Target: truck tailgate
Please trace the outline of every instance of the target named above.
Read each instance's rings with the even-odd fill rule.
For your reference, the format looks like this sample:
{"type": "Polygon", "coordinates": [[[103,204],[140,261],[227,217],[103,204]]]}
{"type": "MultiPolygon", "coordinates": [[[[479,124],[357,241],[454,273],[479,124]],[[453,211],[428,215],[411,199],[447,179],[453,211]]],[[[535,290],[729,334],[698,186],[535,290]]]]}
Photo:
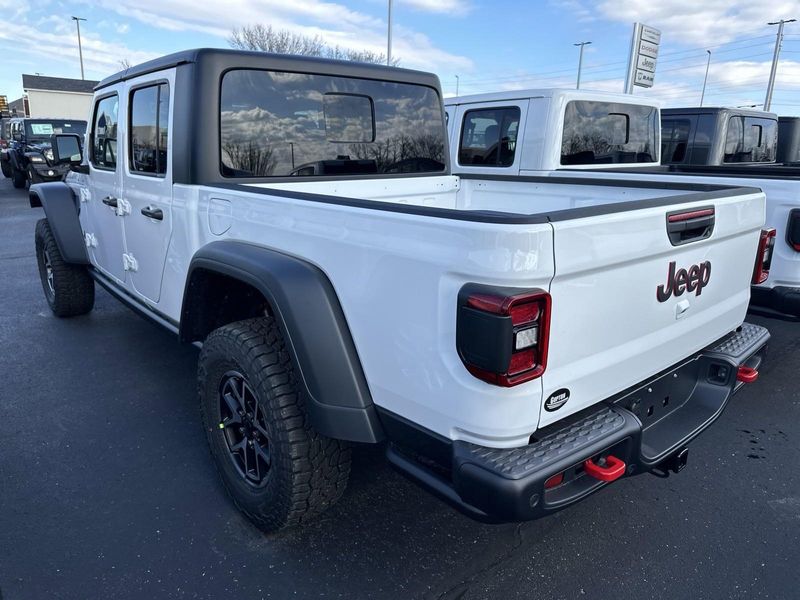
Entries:
{"type": "Polygon", "coordinates": [[[551,285],[552,308],[547,369],[544,375],[540,428],[618,393],[688,357],[742,324],[746,312],[759,236],[765,218],[764,195],[751,189],[705,195],[696,201],[671,203],[653,207],[649,202],[625,211],[569,218],[553,215],[555,275],[551,285]],[[713,230],[710,236],[680,243],[680,223],[708,217],[713,207],[713,230]],[[668,223],[672,223],[672,242],[667,232],[668,223]]]}

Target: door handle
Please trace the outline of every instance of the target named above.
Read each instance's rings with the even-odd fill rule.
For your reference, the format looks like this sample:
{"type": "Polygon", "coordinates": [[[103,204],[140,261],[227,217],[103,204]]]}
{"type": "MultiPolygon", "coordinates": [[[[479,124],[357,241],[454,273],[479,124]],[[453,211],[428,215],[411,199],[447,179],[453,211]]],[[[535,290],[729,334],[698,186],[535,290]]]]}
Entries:
{"type": "Polygon", "coordinates": [[[157,220],[163,220],[163,213],[162,209],[150,206],[141,209],[141,214],[149,218],[157,220]]]}
{"type": "Polygon", "coordinates": [[[112,196],[108,196],[104,198],[103,197],[102,202],[106,205],[115,208],[117,208],[118,204],[118,199],[112,196]]]}

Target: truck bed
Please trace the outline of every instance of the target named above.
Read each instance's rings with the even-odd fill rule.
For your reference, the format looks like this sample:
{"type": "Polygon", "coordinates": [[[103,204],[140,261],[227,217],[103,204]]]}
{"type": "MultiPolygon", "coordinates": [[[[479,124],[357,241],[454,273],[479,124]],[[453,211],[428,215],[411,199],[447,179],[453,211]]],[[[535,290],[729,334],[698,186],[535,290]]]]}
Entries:
{"type": "Polygon", "coordinates": [[[324,200],[376,208],[374,201],[419,208],[483,213],[480,217],[490,221],[503,216],[531,217],[524,222],[546,222],[553,219],[576,218],[584,214],[600,214],[606,212],[616,212],[637,207],[664,205],[732,195],[751,193],[755,190],[735,186],[671,184],[663,184],[633,181],[576,178],[554,180],[548,177],[510,177],[475,175],[463,175],[399,179],[284,181],[274,183],[242,184],[246,188],[257,188],[261,190],[280,190],[296,194],[299,198],[324,200]],[[610,206],[631,203],[626,206],[610,206]]]}

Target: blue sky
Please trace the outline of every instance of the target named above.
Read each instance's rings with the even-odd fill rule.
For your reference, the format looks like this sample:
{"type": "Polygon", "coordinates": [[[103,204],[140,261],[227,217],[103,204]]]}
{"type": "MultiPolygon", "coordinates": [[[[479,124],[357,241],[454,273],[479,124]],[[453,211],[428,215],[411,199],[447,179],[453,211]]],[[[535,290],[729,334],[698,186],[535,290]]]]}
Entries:
{"type": "MultiPolygon", "coordinates": [[[[573,42],[592,40],[585,53],[582,87],[621,92],[632,24],[637,19],[664,32],[654,89],[636,93],[661,99],[667,106],[698,104],[708,49],[713,50],[705,105],[747,105],[763,103],[776,31],[766,21],[800,16],[800,0],[773,0],[768,4],[754,0],[479,0],[394,0],[394,52],[403,66],[433,71],[440,76],[446,95],[455,94],[458,74],[460,94],[512,88],[574,86],[578,54],[573,42]]],[[[13,100],[21,95],[21,73],[40,73],[45,75],[79,77],[75,24],[69,16],[83,16],[82,37],[87,78],[100,79],[118,70],[122,59],[135,63],[180,49],[204,46],[226,47],[230,28],[258,22],[322,37],[331,44],[385,51],[386,0],[236,0],[212,2],[193,0],[0,0],[6,26],[0,32],[0,92],[13,100]]],[[[772,109],[782,114],[800,114],[800,22],[787,25],[772,109]]]]}

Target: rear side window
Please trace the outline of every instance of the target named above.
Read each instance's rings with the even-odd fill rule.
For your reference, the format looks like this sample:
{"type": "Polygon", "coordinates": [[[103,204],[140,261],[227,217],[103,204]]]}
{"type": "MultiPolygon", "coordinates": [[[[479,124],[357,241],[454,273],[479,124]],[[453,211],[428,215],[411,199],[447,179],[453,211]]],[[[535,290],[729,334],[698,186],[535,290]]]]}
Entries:
{"type": "Polygon", "coordinates": [[[93,165],[97,168],[115,170],[117,160],[117,143],[118,109],[119,105],[118,96],[115,94],[101,99],[96,102],[92,126],[92,132],[90,140],[91,146],[90,158],[93,165]]]}
{"type": "Polygon", "coordinates": [[[777,151],[777,120],[754,117],[733,116],[729,118],[725,145],[724,162],[729,163],[752,162],[774,162],[777,151]]]}
{"type": "Polygon", "coordinates": [[[168,153],[169,87],[166,83],[136,89],[131,93],[130,110],[130,168],[131,172],[163,176],[166,172],[168,153]]]}
{"type": "Polygon", "coordinates": [[[582,165],[657,162],[657,143],[659,122],[657,108],[651,107],[616,103],[585,101],[569,101],[566,107],[564,122],[561,153],[561,165],[582,165]]]}
{"type": "Polygon", "coordinates": [[[516,107],[507,107],[466,111],[464,116],[458,155],[459,164],[463,166],[505,167],[513,165],[520,119],[520,109],[516,107]]]}
{"type": "Polygon", "coordinates": [[[662,119],[661,134],[661,150],[662,162],[666,164],[672,164],[683,163],[687,156],[687,152],[691,123],[688,119],[662,119]]]}
{"type": "Polygon", "coordinates": [[[445,168],[445,126],[441,100],[436,90],[425,86],[384,81],[260,70],[239,69],[226,72],[222,80],[220,104],[220,153],[221,171],[224,177],[347,176],[365,174],[442,172],[445,168]]]}

